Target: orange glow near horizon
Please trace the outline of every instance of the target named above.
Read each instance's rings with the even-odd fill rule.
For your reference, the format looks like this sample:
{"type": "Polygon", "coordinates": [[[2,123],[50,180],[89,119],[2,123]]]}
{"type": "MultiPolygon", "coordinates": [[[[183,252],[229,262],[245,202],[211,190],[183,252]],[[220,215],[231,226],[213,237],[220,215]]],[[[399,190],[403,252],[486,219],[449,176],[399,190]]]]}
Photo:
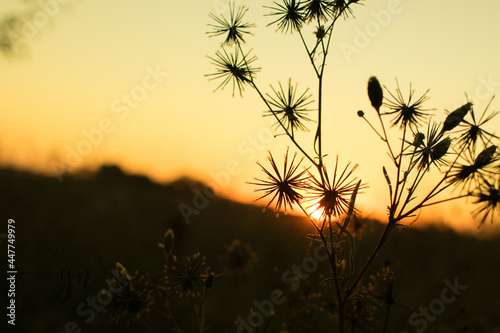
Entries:
{"type": "Polygon", "coordinates": [[[319,208],[319,203],[313,205],[309,208],[307,210],[310,215],[317,220],[320,220],[322,216],[323,212],[323,208],[319,208]]]}
{"type": "MultiPolygon", "coordinates": [[[[213,55],[220,46],[220,40],[206,35],[209,12],[220,13],[220,1],[201,2],[194,11],[191,2],[145,2],[124,1],[119,8],[108,2],[72,2],[58,11],[48,22],[23,40],[29,51],[16,57],[0,56],[0,85],[2,121],[0,125],[0,164],[41,172],[54,177],[64,170],[74,172],[83,169],[95,169],[104,164],[117,164],[127,172],[143,174],[163,183],[186,175],[206,183],[223,196],[245,203],[265,205],[264,201],[253,202],[258,196],[247,182],[262,175],[256,161],[264,162],[269,151],[280,158],[288,146],[293,153],[297,150],[285,136],[275,136],[270,117],[262,117],[265,106],[254,91],[248,87],[241,98],[237,91],[233,97],[230,85],[222,91],[212,92],[220,82],[210,81],[203,75],[215,71],[206,55],[213,55]]],[[[393,91],[396,76],[406,97],[411,81],[417,95],[431,89],[427,107],[436,108],[434,121],[443,121],[444,110],[465,103],[464,91],[482,112],[492,95],[500,93],[500,73],[497,56],[500,44],[492,42],[495,31],[500,31],[500,23],[495,16],[500,10],[500,2],[485,2],[480,6],[482,15],[470,16],[470,4],[444,0],[434,4],[431,12],[425,2],[403,1],[390,17],[380,17],[390,9],[385,2],[367,2],[355,8],[356,19],[340,20],[327,63],[323,98],[323,149],[326,166],[333,166],[336,154],[343,165],[349,161],[360,165],[354,175],[371,186],[358,199],[357,206],[367,217],[386,218],[387,186],[381,170],[389,165],[385,146],[356,114],[356,110],[373,111],[366,94],[366,82],[373,75],[393,91]],[[366,31],[377,26],[377,34],[366,31]],[[454,8],[454,15],[449,15],[449,7],[454,8]]],[[[270,21],[264,6],[272,1],[260,0],[255,2],[243,1],[249,7],[248,20],[258,23],[244,47],[253,48],[258,58],[256,66],[263,68],[256,76],[256,82],[264,95],[291,77],[300,90],[308,88],[316,101],[316,77],[297,34],[281,35],[265,25],[270,21]]],[[[470,204],[457,201],[423,210],[420,219],[440,222],[458,229],[475,229],[470,213],[470,204]]],[[[313,156],[315,127],[310,132],[296,134],[295,139],[313,156]]],[[[18,5],[0,3],[0,13],[6,16],[23,8],[20,0],[18,5]]],[[[498,111],[500,104],[495,99],[490,108],[498,111]]],[[[490,128],[500,128],[500,118],[490,128]]],[[[313,209],[309,211],[317,218],[321,213],[313,209]]]]}

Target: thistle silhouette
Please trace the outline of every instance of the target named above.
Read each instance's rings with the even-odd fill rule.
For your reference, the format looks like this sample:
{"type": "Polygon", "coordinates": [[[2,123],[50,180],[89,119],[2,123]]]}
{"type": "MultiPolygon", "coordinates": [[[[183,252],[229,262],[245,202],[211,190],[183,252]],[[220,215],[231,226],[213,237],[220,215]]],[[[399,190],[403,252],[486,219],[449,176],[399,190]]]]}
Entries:
{"type": "Polygon", "coordinates": [[[359,298],[371,297],[386,302],[387,312],[384,327],[385,333],[389,319],[389,310],[394,301],[394,276],[387,267],[379,277],[382,281],[379,289],[372,286],[371,295],[362,295],[361,283],[366,272],[395,228],[413,223],[423,208],[449,201],[471,197],[479,207],[473,214],[481,219],[480,224],[498,213],[499,162],[495,141],[499,138],[484,127],[498,112],[486,115],[486,109],[477,121],[472,102],[468,101],[447,115],[443,123],[435,122],[430,112],[437,109],[427,107],[429,89],[418,96],[410,83],[408,94],[403,93],[397,80],[395,92],[380,84],[379,80],[373,76],[368,79],[367,94],[378,121],[373,125],[369,118],[374,117],[362,110],[356,112],[386,145],[392,165],[381,167],[389,192],[388,213],[386,227],[372,253],[360,268],[355,268],[356,240],[349,230],[349,225],[358,211],[355,206],[357,196],[368,186],[355,177],[356,165],[349,162],[342,168],[337,155],[334,163],[328,163],[327,156],[323,151],[323,86],[326,64],[335,28],[339,18],[348,19],[353,13],[353,6],[361,1],[285,0],[264,7],[272,11],[264,16],[272,18],[268,26],[274,26],[277,32],[298,36],[317,80],[317,91],[300,90],[289,79],[285,88],[278,82],[278,88],[271,86],[272,93],[263,92],[254,75],[258,70],[255,66],[256,58],[244,49],[247,41],[242,38],[254,24],[242,24],[247,8],[232,9],[229,20],[209,14],[216,23],[208,26],[219,28],[212,35],[228,34],[215,57],[209,57],[216,66],[217,71],[206,76],[222,80],[216,90],[233,81],[233,93],[236,86],[241,96],[245,87],[249,87],[256,92],[266,107],[263,116],[275,118],[274,128],[277,137],[288,137],[292,149],[296,150],[291,160],[287,149],[282,168],[270,152],[269,157],[270,169],[258,163],[266,177],[250,182],[262,194],[259,199],[269,199],[266,208],[272,205],[276,215],[298,207],[314,227],[315,233],[308,235],[312,242],[324,248],[328,257],[332,276],[325,280],[330,284],[335,300],[337,332],[343,333],[355,319],[353,307],[360,306],[359,298]],[[307,132],[313,125],[309,143],[297,132],[307,132]],[[424,179],[436,180],[429,190],[422,185],[424,179]],[[226,46],[234,44],[234,52],[228,55],[226,46]],[[394,136],[387,133],[394,130],[398,140],[391,141],[394,136]],[[312,35],[303,33],[307,29],[315,29],[312,35]],[[458,194],[452,194],[452,189],[461,188],[458,194]],[[297,163],[298,153],[302,157],[297,163]]]}

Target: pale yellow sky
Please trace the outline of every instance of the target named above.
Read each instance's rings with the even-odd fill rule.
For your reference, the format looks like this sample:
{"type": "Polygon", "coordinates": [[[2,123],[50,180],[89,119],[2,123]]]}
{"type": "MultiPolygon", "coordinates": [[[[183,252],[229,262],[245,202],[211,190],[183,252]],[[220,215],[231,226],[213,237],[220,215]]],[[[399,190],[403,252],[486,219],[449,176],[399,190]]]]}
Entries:
{"type": "MultiPolygon", "coordinates": [[[[204,75],[214,70],[206,56],[215,54],[221,40],[207,37],[208,12],[224,13],[226,1],[99,0],[71,1],[31,1],[22,40],[30,52],[16,57],[0,57],[0,102],[2,117],[0,125],[0,162],[27,168],[33,168],[55,175],[54,166],[72,161],[74,168],[92,167],[104,162],[122,164],[126,170],[147,174],[159,180],[170,180],[185,174],[210,182],[231,164],[234,174],[220,192],[248,202],[255,197],[252,186],[244,183],[261,174],[255,162],[264,161],[269,149],[280,158],[289,142],[283,137],[269,139],[269,118],[261,118],[264,107],[255,92],[247,89],[242,97],[232,98],[229,85],[223,92],[212,93],[219,83],[208,81],[204,75]],[[87,153],[77,161],[71,152],[79,149],[87,153]]],[[[342,163],[349,161],[361,164],[356,174],[371,185],[360,199],[360,207],[365,214],[376,216],[385,213],[387,190],[380,170],[387,161],[384,147],[356,115],[357,109],[372,111],[366,93],[366,84],[369,76],[376,75],[382,83],[394,90],[396,76],[405,92],[411,81],[418,95],[431,88],[428,108],[436,108],[436,120],[444,120],[444,109],[452,110],[465,102],[465,92],[481,111],[492,95],[500,92],[499,38],[500,26],[500,2],[487,0],[471,2],[447,0],[378,0],[354,7],[356,18],[338,24],[331,51],[325,80],[324,149],[329,154],[328,163],[338,154],[342,163]]],[[[258,58],[256,65],[263,68],[257,77],[257,84],[266,92],[269,85],[287,81],[289,77],[303,88],[316,86],[313,74],[297,35],[282,35],[264,26],[271,21],[264,6],[272,2],[240,0],[235,3],[251,7],[246,18],[257,24],[253,35],[246,39],[258,58]]],[[[421,214],[423,218],[431,218],[462,227],[477,227],[462,201],[445,208],[421,214]]],[[[0,17],[26,11],[23,1],[0,4],[0,17]]],[[[311,136],[303,136],[305,144],[310,151],[311,136]]],[[[500,109],[500,99],[492,103],[492,109],[500,109]]],[[[499,119],[491,128],[499,128],[499,119]]]]}

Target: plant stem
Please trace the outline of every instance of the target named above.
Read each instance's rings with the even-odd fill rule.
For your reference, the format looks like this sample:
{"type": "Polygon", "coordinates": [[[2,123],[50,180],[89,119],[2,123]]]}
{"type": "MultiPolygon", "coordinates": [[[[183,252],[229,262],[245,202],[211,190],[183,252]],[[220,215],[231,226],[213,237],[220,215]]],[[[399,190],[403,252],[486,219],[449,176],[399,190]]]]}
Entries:
{"type": "Polygon", "coordinates": [[[365,264],[350,287],[349,287],[344,296],[344,304],[351,295],[358,284],[361,280],[371,263],[377,255],[380,250],[388,239],[390,234],[394,227],[397,222],[398,221],[389,217],[389,222],[386,227],[379,240],[374,250],[371,255],[367,260],[365,264]]]}
{"type": "Polygon", "coordinates": [[[382,333],[385,333],[387,329],[389,318],[391,306],[393,304],[388,304],[386,313],[384,325],[382,333]]]}
{"type": "Polygon", "coordinates": [[[392,150],[392,148],[389,142],[385,128],[382,118],[378,110],[377,111],[379,120],[380,120],[381,125],[383,132],[383,139],[382,139],[386,144],[389,150],[390,156],[393,162],[398,169],[398,164],[396,160],[396,158],[392,150]]]}
{"type": "Polygon", "coordinates": [[[165,305],[167,312],[168,313],[166,313],[155,307],[152,308],[162,315],[167,319],[171,321],[175,327],[178,333],[183,333],[183,331],[178,324],[168,306],[169,305],[165,305]]]}
{"type": "MultiPolygon", "coordinates": [[[[317,167],[322,176],[321,166],[312,159],[309,154],[305,152],[303,148],[297,143],[293,135],[285,126],[280,120],[277,115],[273,110],[269,103],[260,90],[257,86],[251,75],[249,83],[254,89],[262,100],[266,105],[269,110],[273,115],[281,127],[292,142],[311,163],[317,167]]],[[[238,47],[242,55],[245,62],[247,69],[249,68],[246,59],[246,57],[241,47],[241,43],[238,43],[238,47]]]]}
{"type": "Polygon", "coordinates": [[[191,293],[191,301],[193,309],[193,311],[195,315],[197,329],[199,333],[201,333],[203,332],[201,327],[200,324],[199,312],[198,311],[196,308],[196,305],[194,299],[194,297],[191,293]]]}
{"type": "MultiPolygon", "coordinates": [[[[399,159],[397,163],[397,164],[396,187],[393,200],[391,199],[394,206],[394,211],[396,210],[397,206],[399,203],[398,194],[398,190],[401,194],[404,190],[404,186],[400,186],[401,169],[404,146],[406,134],[406,127],[405,125],[403,132],[403,136],[399,155],[399,159]]],[[[405,174],[403,177],[406,178],[405,174]]]]}
{"type": "Polygon", "coordinates": [[[304,149],[300,146],[292,135],[284,125],[279,119],[276,114],[272,109],[268,102],[263,95],[259,89],[253,81],[250,82],[252,86],[259,95],[278,122],[289,138],[292,142],[311,163],[317,167],[318,167],[318,165],[314,160],[314,159],[310,157],[308,153],[304,151],[304,149]]]}
{"type": "MultiPolygon", "coordinates": [[[[323,245],[328,256],[332,273],[334,278],[335,289],[337,301],[338,308],[339,322],[339,333],[344,333],[344,301],[343,301],[340,287],[336,265],[336,256],[335,252],[328,243],[325,237],[323,232],[326,221],[323,224],[322,228],[320,229],[311,217],[305,210],[301,204],[297,202],[297,203],[303,212],[308,218],[312,223],[317,231],[321,239],[323,245]]],[[[331,224],[330,226],[330,232],[331,230],[331,224]]],[[[334,241],[331,239],[332,243],[334,241]]]]}
{"type": "Polygon", "coordinates": [[[205,330],[205,313],[206,315],[205,306],[206,300],[208,292],[208,289],[205,287],[200,305],[200,333],[203,333],[205,330]]]}
{"type": "Polygon", "coordinates": [[[441,200],[434,202],[423,204],[422,203],[421,207],[425,207],[442,203],[458,199],[467,197],[471,194],[468,193],[466,194],[465,194],[450,198],[441,200]]]}
{"type": "MultiPolygon", "coordinates": [[[[337,250],[333,249],[332,258],[333,263],[331,265],[333,275],[334,279],[335,289],[337,300],[338,311],[339,319],[339,332],[342,333],[344,332],[344,309],[341,292],[336,264],[336,251],[337,250]]],[[[328,219],[330,234],[330,238],[333,247],[333,235],[331,225],[331,217],[329,214],[328,219]]]]}
{"type": "MultiPolygon", "coordinates": [[[[415,206],[407,212],[403,214],[403,208],[400,213],[397,219],[398,220],[404,219],[410,215],[417,210],[422,208],[422,207],[426,206],[426,202],[434,197],[452,185],[453,184],[449,183],[443,187],[440,188],[441,184],[446,180],[448,176],[458,159],[465,149],[464,146],[461,151],[457,155],[457,156],[444,175],[441,179],[421,202],[415,206]]],[[[451,199],[451,200],[460,198],[461,196],[456,197],[451,199]]],[[[409,202],[408,197],[405,203],[406,204],[409,202]]],[[[424,171],[422,178],[425,173],[424,171]]],[[[416,185],[415,188],[416,190],[416,185]]],[[[438,203],[440,202],[435,202],[438,203]]]]}
{"type": "Polygon", "coordinates": [[[299,28],[299,34],[301,38],[301,40],[305,48],[311,63],[314,69],[317,76],[319,76],[319,73],[313,59],[312,54],[309,50],[305,41],[303,37],[302,31],[299,28]]]}

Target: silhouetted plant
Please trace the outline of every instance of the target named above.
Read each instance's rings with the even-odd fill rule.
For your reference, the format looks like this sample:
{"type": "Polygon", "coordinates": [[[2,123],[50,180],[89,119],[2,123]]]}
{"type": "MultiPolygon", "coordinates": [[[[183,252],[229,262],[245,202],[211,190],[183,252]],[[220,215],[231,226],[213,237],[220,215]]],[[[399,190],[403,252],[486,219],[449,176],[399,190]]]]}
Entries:
{"type": "Polygon", "coordinates": [[[140,274],[136,271],[134,276],[130,275],[126,268],[122,264],[117,263],[112,277],[107,280],[108,288],[102,290],[110,290],[115,293],[109,306],[103,311],[103,315],[115,324],[122,321],[129,325],[133,322],[143,319],[156,328],[162,328],[161,324],[153,321],[147,314],[152,311],[166,319],[173,331],[180,333],[192,331],[181,328],[172,308],[178,308],[182,301],[188,299],[187,303],[191,306],[197,333],[203,333],[207,328],[205,306],[209,290],[213,288],[216,276],[206,264],[206,258],[197,253],[191,256],[178,257],[172,254],[174,245],[174,234],[171,228],[164,234],[164,242],[158,244],[165,256],[165,263],[162,275],[158,277],[156,283],[150,282],[149,274],[140,274]]]}
{"type": "Polygon", "coordinates": [[[423,106],[429,99],[427,90],[417,98],[411,84],[407,94],[403,93],[397,81],[395,93],[380,84],[375,76],[368,80],[368,96],[380,126],[372,124],[361,109],[357,113],[386,145],[394,171],[389,173],[384,165],[381,169],[389,190],[388,217],[386,227],[372,253],[360,270],[353,267],[356,248],[355,239],[348,228],[356,210],[355,203],[358,192],[368,187],[354,176],[357,165],[340,166],[338,155],[332,170],[327,167],[322,145],[323,84],[327,60],[335,25],[339,19],[352,16],[352,6],[360,1],[285,0],[265,8],[270,9],[271,25],[276,26],[276,31],[298,34],[318,82],[315,105],[312,109],[312,95],[307,88],[300,94],[290,78],[284,88],[280,82],[277,89],[271,86],[273,95],[262,91],[256,80],[256,75],[260,68],[255,67],[256,57],[244,49],[246,42],[242,37],[250,34],[251,23],[241,23],[248,8],[242,7],[236,11],[232,6],[228,18],[210,15],[216,22],[209,33],[210,37],[221,36],[225,38],[215,56],[209,58],[216,67],[216,72],[206,75],[211,79],[223,80],[215,90],[224,88],[229,82],[233,82],[233,97],[236,87],[241,96],[245,86],[255,90],[267,109],[263,116],[274,116],[276,136],[285,134],[302,156],[296,163],[297,153],[289,160],[288,149],[285,154],[283,167],[279,167],[273,155],[269,154],[270,170],[258,162],[266,177],[251,182],[268,202],[266,208],[272,205],[276,214],[299,207],[317,231],[308,237],[322,246],[328,255],[332,276],[325,281],[331,284],[336,301],[338,332],[361,327],[364,331],[371,325],[370,314],[382,302],[388,310],[382,332],[386,331],[391,307],[394,303],[393,287],[394,277],[388,266],[363,289],[359,285],[368,268],[395,228],[416,220],[422,208],[453,200],[470,197],[479,205],[474,216],[481,216],[480,225],[499,211],[499,167],[496,141],[498,137],[483,127],[499,112],[486,115],[487,107],[477,121],[472,103],[468,101],[448,115],[442,124],[435,122],[429,111],[436,110],[423,106]],[[309,147],[298,141],[297,131],[306,131],[314,122],[316,127],[312,143],[309,147]],[[307,40],[304,29],[311,26],[316,29],[313,40],[307,40]],[[422,186],[424,178],[438,179],[430,189],[422,186]],[[397,132],[398,138],[392,143],[387,133],[389,128],[397,132]],[[321,210],[320,218],[313,216],[312,210],[321,210]],[[304,159],[308,165],[300,170],[304,159]],[[458,194],[449,191],[459,187],[458,194]],[[389,96],[384,96],[384,88],[389,96]]]}
{"type": "Polygon", "coordinates": [[[133,279],[129,274],[125,267],[121,263],[116,263],[115,271],[115,275],[107,280],[108,286],[105,293],[103,290],[104,297],[109,298],[109,290],[118,292],[113,295],[111,300],[111,304],[104,308],[103,315],[107,316],[112,322],[116,323],[123,321],[127,324],[140,319],[151,310],[156,298],[155,294],[157,291],[154,286],[150,283],[148,274],[140,274],[136,271],[133,279]],[[123,282],[118,279],[121,276],[125,276],[127,281],[125,287],[123,282]]]}
{"type": "Polygon", "coordinates": [[[255,265],[258,261],[258,257],[256,252],[252,250],[251,244],[242,242],[238,239],[234,239],[230,244],[225,244],[224,246],[225,250],[221,258],[221,263],[225,271],[231,274],[240,275],[244,275],[249,274],[253,270],[255,265]]]}

